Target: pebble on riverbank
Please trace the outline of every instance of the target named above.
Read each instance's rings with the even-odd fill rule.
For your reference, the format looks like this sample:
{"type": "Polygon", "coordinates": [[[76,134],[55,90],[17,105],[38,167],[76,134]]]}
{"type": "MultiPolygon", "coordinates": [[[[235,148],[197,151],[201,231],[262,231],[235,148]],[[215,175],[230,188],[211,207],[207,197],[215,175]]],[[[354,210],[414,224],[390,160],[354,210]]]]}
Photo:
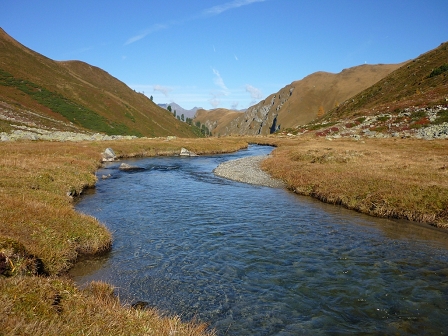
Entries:
{"type": "Polygon", "coordinates": [[[260,167],[260,162],[266,158],[266,156],[252,156],[250,157],[228,161],[221,164],[214,170],[215,175],[236,181],[246,183],[271,187],[276,188],[281,188],[286,185],[281,180],[275,179],[265,172],[260,167]]]}

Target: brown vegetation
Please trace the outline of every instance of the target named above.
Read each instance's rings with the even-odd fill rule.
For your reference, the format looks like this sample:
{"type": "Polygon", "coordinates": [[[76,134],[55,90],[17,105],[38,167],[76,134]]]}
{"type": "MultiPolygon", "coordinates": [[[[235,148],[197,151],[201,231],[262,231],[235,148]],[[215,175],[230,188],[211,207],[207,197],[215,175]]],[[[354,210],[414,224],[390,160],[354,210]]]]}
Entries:
{"type": "Polygon", "coordinates": [[[73,208],[73,198],[81,194],[84,188],[94,187],[96,179],[94,173],[100,164],[101,154],[106,147],[112,147],[120,157],[130,157],[178,154],[183,146],[199,154],[235,151],[248,145],[243,139],[147,139],[131,141],[68,143],[28,142],[0,143],[0,225],[0,315],[0,330],[9,335],[31,334],[112,334],[116,335],[143,334],[168,335],[172,332],[181,335],[202,335],[205,327],[197,324],[181,323],[178,317],[161,318],[153,311],[135,311],[129,308],[121,308],[117,299],[105,294],[111,292],[110,286],[93,284],[95,295],[90,295],[92,290],[82,291],[76,289],[70,280],[52,276],[62,274],[82,255],[99,253],[111,247],[111,233],[94,218],[76,212],[73,208]]]}
{"type": "Polygon", "coordinates": [[[109,134],[134,135],[151,137],[172,135],[186,137],[197,137],[192,128],[184,122],[179,121],[168,111],[158,106],[143,94],[136,92],[120,81],[101,69],[79,61],[67,61],[61,62],[52,60],[29,49],[16,41],[0,28],[0,101],[8,103],[12,110],[19,111],[24,122],[30,124],[35,124],[39,128],[47,129],[51,127],[60,130],[104,132],[109,134]],[[61,125],[60,120],[66,123],[61,125]]]}
{"type": "Polygon", "coordinates": [[[312,138],[286,142],[279,146],[263,164],[264,168],[275,177],[284,180],[290,189],[299,194],[311,196],[327,203],[341,205],[347,208],[378,217],[398,218],[427,223],[448,229],[448,160],[446,148],[447,144],[446,140],[438,141],[431,141],[407,139],[368,139],[364,141],[342,140],[329,141],[312,138]]]}
{"type": "Polygon", "coordinates": [[[0,326],[2,335],[127,335],[183,335],[187,336],[202,335],[214,335],[212,331],[207,331],[207,326],[202,323],[181,321],[179,317],[170,317],[164,316],[155,309],[135,309],[128,306],[124,307],[113,293],[113,289],[110,285],[100,282],[92,282],[83,290],[78,289],[71,280],[51,277],[26,277],[18,276],[7,279],[0,279],[0,326]]]}
{"type": "Polygon", "coordinates": [[[194,121],[198,120],[207,125],[214,135],[252,135],[256,134],[267,135],[272,133],[273,120],[275,119],[275,125],[285,129],[308,123],[315,119],[319,110],[319,117],[337,105],[339,101],[344,101],[352,96],[369,87],[398,68],[403,64],[379,64],[375,65],[361,65],[346,69],[336,74],[325,72],[317,72],[286,86],[276,93],[270,95],[256,105],[249,107],[243,114],[223,109],[218,109],[207,112],[203,111],[195,117],[194,121]],[[265,112],[259,111],[267,111],[267,117],[265,112]]]}
{"type": "Polygon", "coordinates": [[[448,72],[444,70],[448,63],[448,42],[444,42],[438,47],[410,61],[375,84],[359,93],[346,101],[325,115],[324,119],[332,120],[337,119],[363,115],[375,115],[383,113],[388,113],[413,106],[422,107],[430,107],[436,105],[446,105],[448,97],[448,72]]]}

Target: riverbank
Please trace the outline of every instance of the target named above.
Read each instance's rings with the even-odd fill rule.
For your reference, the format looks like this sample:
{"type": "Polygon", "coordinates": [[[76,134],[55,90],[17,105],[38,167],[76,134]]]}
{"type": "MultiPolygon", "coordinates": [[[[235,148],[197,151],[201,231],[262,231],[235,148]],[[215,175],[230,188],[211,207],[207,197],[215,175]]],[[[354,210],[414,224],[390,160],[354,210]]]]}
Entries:
{"type": "Polygon", "coordinates": [[[278,147],[262,164],[262,168],[273,176],[285,182],[288,189],[296,193],[313,197],[327,203],[339,205],[352,210],[378,217],[401,219],[429,224],[441,228],[448,229],[448,163],[447,150],[448,142],[444,140],[392,139],[367,139],[363,141],[340,139],[331,141],[312,138],[298,138],[293,142],[278,142],[278,147]]]}
{"type": "Polygon", "coordinates": [[[120,302],[113,294],[113,288],[107,284],[95,283],[83,290],[77,288],[64,274],[80,256],[101,253],[111,248],[112,234],[94,218],[77,213],[73,208],[73,201],[87,188],[94,188],[96,180],[95,171],[101,166],[102,152],[108,147],[112,147],[118,157],[138,157],[164,155],[179,155],[182,148],[187,147],[190,151],[200,154],[231,152],[247,147],[247,142],[242,139],[179,139],[171,137],[162,139],[147,139],[67,143],[31,141],[4,142],[0,144],[0,230],[0,326],[3,335],[34,334],[38,335],[107,334],[121,335],[153,333],[159,335],[208,335],[214,333],[206,330],[206,326],[198,322],[191,323],[183,322],[177,317],[165,317],[155,310],[136,310],[130,307],[131,302],[120,302]]]}
{"type": "Polygon", "coordinates": [[[128,303],[121,303],[112,295],[113,289],[105,284],[97,283],[83,290],[76,288],[70,279],[63,276],[79,256],[99,253],[110,249],[112,241],[111,233],[95,219],[73,211],[73,200],[87,188],[95,187],[95,172],[101,164],[101,153],[108,147],[112,147],[118,158],[166,155],[179,155],[182,147],[197,154],[211,154],[237,151],[252,143],[274,145],[278,147],[261,165],[270,175],[283,181],[289,190],[374,216],[401,218],[447,228],[448,218],[448,165],[446,140],[429,141],[412,139],[368,139],[361,141],[346,139],[330,140],[311,138],[250,137],[231,138],[182,139],[171,138],[75,142],[7,141],[0,144],[0,222],[5,224],[0,227],[0,299],[4,304],[0,305],[0,329],[5,335],[28,334],[145,334],[152,330],[154,334],[167,335],[175,331],[180,335],[196,335],[207,334],[205,326],[198,324],[184,324],[177,318],[160,319],[160,314],[132,309],[128,303]]]}

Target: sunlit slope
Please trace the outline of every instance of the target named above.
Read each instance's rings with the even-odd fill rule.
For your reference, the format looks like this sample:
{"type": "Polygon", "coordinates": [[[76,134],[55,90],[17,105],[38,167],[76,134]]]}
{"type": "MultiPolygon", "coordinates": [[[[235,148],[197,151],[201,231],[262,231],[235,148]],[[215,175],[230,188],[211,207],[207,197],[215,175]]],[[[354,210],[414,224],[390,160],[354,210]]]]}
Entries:
{"type": "MultiPolygon", "coordinates": [[[[5,103],[13,110],[28,111],[66,122],[68,124],[81,129],[110,134],[128,134],[154,137],[172,135],[186,137],[195,137],[190,126],[177,120],[171,113],[159,107],[144,95],[136,92],[100,68],[78,61],[54,61],[29,49],[16,41],[0,29],[0,101],[5,103]]],[[[28,122],[39,122],[43,119],[35,118],[32,114],[28,114],[29,118],[28,122]]]]}
{"type": "Polygon", "coordinates": [[[438,47],[408,62],[384,78],[374,85],[359,93],[328,113],[325,118],[329,119],[348,118],[359,115],[373,115],[397,111],[411,106],[424,107],[438,105],[446,105],[448,100],[448,42],[444,42],[438,47]]]}
{"type": "Polygon", "coordinates": [[[207,110],[201,109],[197,111],[194,118],[194,122],[199,122],[206,125],[209,130],[213,132],[211,133],[216,136],[225,135],[229,132],[227,128],[231,121],[242,115],[244,113],[236,111],[220,108],[211,110],[207,110]]]}
{"type": "Polygon", "coordinates": [[[339,73],[317,72],[286,86],[276,93],[272,94],[257,104],[248,108],[244,113],[236,114],[225,111],[218,111],[213,110],[206,115],[202,114],[197,114],[196,118],[207,125],[214,135],[266,135],[274,132],[279,129],[286,129],[305,124],[317,118],[319,113],[324,114],[349,98],[374,84],[398,68],[401,64],[379,64],[377,65],[362,65],[346,69],[339,73]]]}

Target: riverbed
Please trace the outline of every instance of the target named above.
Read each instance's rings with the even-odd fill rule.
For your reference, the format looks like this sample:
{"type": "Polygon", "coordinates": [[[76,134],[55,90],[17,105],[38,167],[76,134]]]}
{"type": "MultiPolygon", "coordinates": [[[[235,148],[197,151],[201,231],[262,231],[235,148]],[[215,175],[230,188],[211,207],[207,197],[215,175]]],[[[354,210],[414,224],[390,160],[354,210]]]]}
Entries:
{"type": "Polygon", "coordinates": [[[190,157],[163,157],[124,161],[141,169],[120,172],[118,163],[110,163],[98,172],[99,180],[95,192],[85,196],[76,206],[77,210],[94,216],[107,225],[114,235],[113,249],[108,255],[80,262],[71,273],[79,284],[94,280],[103,280],[115,285],[120,298],[127,302],[144,301],[167,313],[206,322],[221,335],[296,335],[374,333],[410,335],[423,333],[432,334],[446,334],[445,323],[448,319],[448,234],[427,226],[370,217],[293,194],[285,189],[237,182],[216,176],[212,171],[221,163],[250,156],[268,155],[273,148],[264,146],[250,146],[247,150],[225,155],[190,157]]]}

